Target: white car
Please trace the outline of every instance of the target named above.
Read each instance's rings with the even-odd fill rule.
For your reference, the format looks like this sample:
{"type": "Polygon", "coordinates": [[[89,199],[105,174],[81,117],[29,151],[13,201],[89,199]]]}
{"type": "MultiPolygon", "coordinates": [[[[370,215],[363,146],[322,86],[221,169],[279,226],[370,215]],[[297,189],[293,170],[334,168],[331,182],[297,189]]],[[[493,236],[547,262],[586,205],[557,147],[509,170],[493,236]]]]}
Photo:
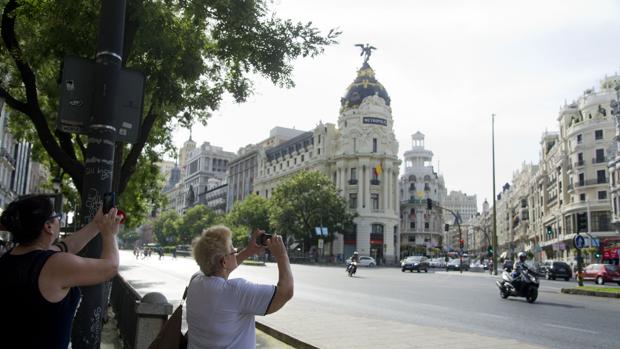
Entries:
{"type": "MultiPolygon", "coordinates": [[[[375,267],[377,264],[374,258],[369,256],[360,256],[359,259],[358,266],[373,267],[375,267]]],[[[351,258],[349,258],[345,261],[347,266],[348,265],[351,263],[351,258]]]]}

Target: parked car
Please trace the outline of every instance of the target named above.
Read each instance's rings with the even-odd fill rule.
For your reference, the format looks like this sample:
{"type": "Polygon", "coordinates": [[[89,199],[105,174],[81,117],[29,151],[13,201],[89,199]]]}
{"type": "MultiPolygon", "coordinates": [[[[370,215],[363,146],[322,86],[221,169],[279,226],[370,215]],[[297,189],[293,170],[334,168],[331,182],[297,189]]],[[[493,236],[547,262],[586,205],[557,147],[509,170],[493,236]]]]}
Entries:
{"type": "Polygon", "coordinates": [[[566,281],[570,281],[572,273],[571,268],[566,262],[548,260],[541,265],[540,272],[541,275],[544,275],[547,280],[556,280],[556,278],[562,278],[566,281]]]}
{"type": "Polygon", "coordinates": [[[405,259],[401,264],[401,269],[403,273],[407,270],[412,272],[415,270],[420,273],[423,269],[427,273],[429,268],[429,263],[427,258],[423,256],[410,256],[405,259]]]}
{"type": "MultiPolygon", "coordinates": [[[[377,265],[376,261],[373,257],[367,256],[360,256],[359,259],[358,266],[373,267],[377,265]]],[[[352,262],[350,256],[345,262],[347,266],[348,265],[352,262]]]]}
{"type": "Polygon", "coordinates": [[[469,269],[469,263],[465,260],[462,261],[462,264],[459,258],[455,258],[453,259],[452,259],[448,262],[446,267],[448,271],[451,270],[461,270],[468,271],[469,269]]]}
{"type": "Polygon", "coordinates": [[[617,265],[601,264],[590,264],[584,269],[583,276],[584,280],[591,280],[595,282],[600,285],[602,285],[606,282],[617,282],[620,286],[620,270],[617,265]]]}

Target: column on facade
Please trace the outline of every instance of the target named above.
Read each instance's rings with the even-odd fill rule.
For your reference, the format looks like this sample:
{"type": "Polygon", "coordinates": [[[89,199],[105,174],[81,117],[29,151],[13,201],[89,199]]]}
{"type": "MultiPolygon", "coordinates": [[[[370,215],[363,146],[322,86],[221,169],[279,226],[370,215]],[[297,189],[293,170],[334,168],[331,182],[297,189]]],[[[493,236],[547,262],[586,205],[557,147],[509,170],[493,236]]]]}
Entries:
{"type": "Polygon", "coordinates": [[[387,214],[389,207],[389,177],[388,172],[386,167],[386,171],[382,172],[383,192],[383,206],[384,210],[382,211],[387,214]]]}
{"type": "Polygon", "coordinates": [[[393,208],[396,215],[399,216],[399,209],[400,205],[398,200],[398,190],[397,179],[398,181],[396,170],[392,175],[392,180],[394,184],[393,187],[393,195],[392,199],[394,204],[393,208]]]}
{"type": "Polygon", "coordinates": [[[364,199],[367,210],[371,210],[370,197],[370,177],[371,179],[370,172],[370,167],[368,161],[366,161],[366,163],[363,168],[364,168],[364,180],[363,184],[364,188],[364,199]]]}
{"type": "Polygon", "coordinates": [[[362,164],[358,159],[358,161],[356,165],[358,178],[358,210],[365,208],[364,198],[363,185],[363,176],[364,176],[362,164]]]}
{"type": "Polygon", "coordinates": [[[344,191],[344,187],[341,186],[341,178],[342,174],[341,173],[341,169],[339,163],[337,162],[335,167],[336,177],[334,185],[335,185],[336,189],[340,189],[342,190],[342,194],[343,196],[345,195],[344,191]]]}

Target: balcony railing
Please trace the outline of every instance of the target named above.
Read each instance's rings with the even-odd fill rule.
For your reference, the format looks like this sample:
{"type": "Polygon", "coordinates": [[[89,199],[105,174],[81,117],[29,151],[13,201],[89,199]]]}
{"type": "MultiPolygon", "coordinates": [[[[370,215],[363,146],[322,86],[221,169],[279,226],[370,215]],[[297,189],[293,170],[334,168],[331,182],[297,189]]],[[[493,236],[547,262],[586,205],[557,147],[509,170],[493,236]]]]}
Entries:
{"type": "Polygon", "coordinates": [[[351,179],[347,182],[349,183],[347,184],[354,185],[358,184],[358,180],[356,179],[351,179]]]}
{"type": "Polygon", "coordinates": [[[592,179],[579,182],[575,183],[575,187],[580,187],[592,185],[603,184],[609,183],[608,182],[607,178],[603,179],[592,179]]]}
{"type": "Polygon", "coordinates": [[[376,179],[371,179],[370,182],[371,185],[378,185],[380,184],[380,180],[376,179]]]}
{"type": "Polygon", "coordinates": [[[584,166],[584,161],[578,161],[574,163],[574,167],[579,167],[584,166]]]}
{"type": "Polygon", "coordinates": [[[593,158],[592,160],[592,164],[604,163],[607,162],[606,158],[604,157],[600,158],[593,158]]]}

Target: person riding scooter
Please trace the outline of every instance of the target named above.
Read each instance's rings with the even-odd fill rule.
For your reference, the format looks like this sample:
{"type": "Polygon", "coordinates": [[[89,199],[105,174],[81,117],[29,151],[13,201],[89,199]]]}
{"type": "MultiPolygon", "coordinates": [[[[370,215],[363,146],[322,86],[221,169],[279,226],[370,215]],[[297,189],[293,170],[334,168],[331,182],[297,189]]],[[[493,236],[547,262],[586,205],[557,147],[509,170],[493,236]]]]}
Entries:
{"type": "Polygon", "coordinates": [[[527,254],[524,252],[520,252],[519,251],[517,260],[515,262],[512,270],[513,286],[518,289],[520,285],[520,277],[521,273],[523,270],[527,270],[528,268],[525,262],[527,258],[527,254]]]}
{"type": "Polygon", "coordinates": [[[349,272],[350,269],[353,269],[350,275],[355,274],[357,268],[357,264],[359,261],[359,255],[357,251],[354,251],[353,255],[351,256],[351,260],[350,264],[347,265],[346,271],[349,272]]]}

